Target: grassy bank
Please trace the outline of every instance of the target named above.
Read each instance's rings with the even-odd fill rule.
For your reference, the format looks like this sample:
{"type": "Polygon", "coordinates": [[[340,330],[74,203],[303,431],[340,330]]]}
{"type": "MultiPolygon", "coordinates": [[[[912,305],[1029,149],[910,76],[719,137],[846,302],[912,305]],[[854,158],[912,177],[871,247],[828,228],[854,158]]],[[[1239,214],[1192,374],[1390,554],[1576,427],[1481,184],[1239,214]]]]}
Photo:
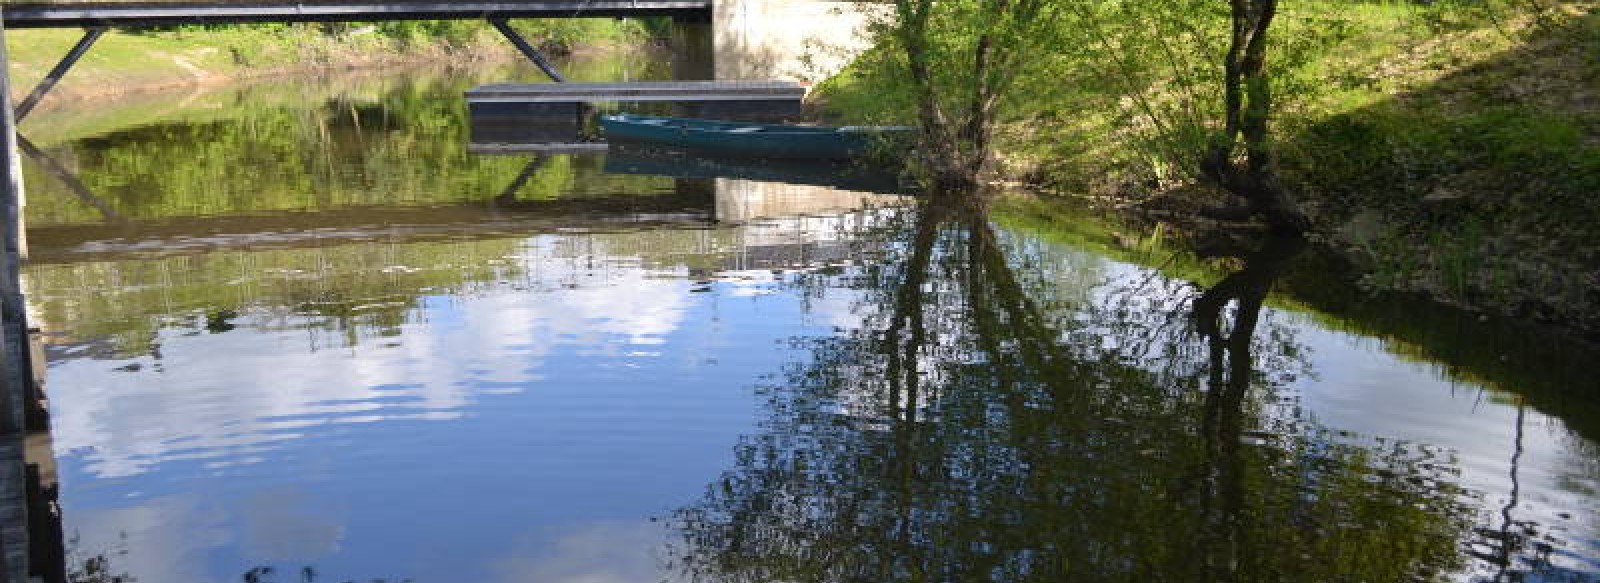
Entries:
{"type": "MultiPolygon", "coordinates": [[[[457,63],[510,59],[516,52],[488,23],[477,21],[406,21],[371,24],[279,24],[224,26],[192,26],[140,31],[114,30],[106,34],[55,90],[47,105],[195,84],[221,83],[244,78],[331,69],[349,69],[434,61],[457,63]]],[[[526,37],[556,54],[575,51],[641,46],[659,30],[659,22],[607,19],[524,19],[513,22],[526,37]]],[[[19,98],[39,81],[83,33],[76,30],[7,30],[13,98],[19,98]]]]}
{"type": "MultiPolygon", "coordinates": [[[[1485,8],[1486,3],[1343,2],[1308,0],[1286,5],[1274,32],[1274,127],[1286,180],[1315,220],[1315,236],[1356,266],[1355,276],[1372,289],[1422,294],[1435,300],[1503,315],[1534,318],[1593,333],[1600,328],[1600,153],[1600,17],[1593,2],[1547,3],[1541,12],[1485,8]]],[[[1192,208],[1197,200],[1215,196],[1193,180],[1198,150],[1161,133],[1180,113],[1201,113],[1188,137],[1205,135],[1220,92],[1205,80],[1220,77],[1220,61],[1201,44],[1155,39],[1159,21],[1150,28],[1119,22],[1097,46],[1064,42],[1025,70],[1007,104],[1001,148],[1008,173],[1056,197],[1086,198],[1129,210],[1192,208]],[[1176,58],[1172,50],[1202,49],[1176,58]]],[[[904,82],[892,76],[893,67],[859,66],[823,85],[820,93],[837,115],[853,122],[899,123],[914,121],[904,82]]],[[[1086,38],[1080,31],[1063,31],[1063,39],[1086,38]]],[[[866,60],[893,58],[882,50],[866,60]]]]}

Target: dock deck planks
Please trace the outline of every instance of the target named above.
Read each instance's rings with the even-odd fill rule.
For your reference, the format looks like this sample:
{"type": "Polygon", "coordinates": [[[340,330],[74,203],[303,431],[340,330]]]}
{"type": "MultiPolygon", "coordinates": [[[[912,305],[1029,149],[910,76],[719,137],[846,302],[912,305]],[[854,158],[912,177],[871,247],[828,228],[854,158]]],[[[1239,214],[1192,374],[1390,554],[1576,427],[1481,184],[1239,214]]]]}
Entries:
{"type": "Polygon", "coordinates": [[[494,84],[477,87],[466,92],[467,103],[564,103],[611,102],[793,101],[798,102],[804,98],[807,89],[798,83],[779,81],[659,81],[653,82],[597,83],[494,84]]]}

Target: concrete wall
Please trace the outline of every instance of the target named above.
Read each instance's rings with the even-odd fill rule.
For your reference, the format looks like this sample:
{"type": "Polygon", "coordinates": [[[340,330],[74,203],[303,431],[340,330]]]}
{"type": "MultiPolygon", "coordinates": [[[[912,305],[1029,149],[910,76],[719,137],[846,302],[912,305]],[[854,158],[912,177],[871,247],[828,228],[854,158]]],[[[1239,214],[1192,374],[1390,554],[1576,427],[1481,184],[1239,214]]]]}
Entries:
{"type": "Polygon", "coordinates": [[[720,222],[737,224],[784,218],[809,217],[837,217],[861,210],[906,205],[908,198],[900,196],[838,189],[833,187],[756,181],[730,178],[715,178],[715,217],[720,222]]]}
{"type": "Polygon", "coordinates": [[[712,21],[715,38],[715,77],[719,80],[790,80],[813,83],[833,75],[867,47],[863,27],[874,14],[882,14],[884,5],[841,0],[715,0],[712,21]]]}

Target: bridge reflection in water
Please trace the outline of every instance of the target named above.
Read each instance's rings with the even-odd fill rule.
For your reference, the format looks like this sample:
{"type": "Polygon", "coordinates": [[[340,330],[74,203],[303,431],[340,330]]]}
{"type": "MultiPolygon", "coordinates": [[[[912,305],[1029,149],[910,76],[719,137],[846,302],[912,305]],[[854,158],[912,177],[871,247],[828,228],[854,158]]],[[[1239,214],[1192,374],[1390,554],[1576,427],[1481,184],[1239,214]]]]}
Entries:
{"type": "MultiPolygon", "coordinates": [[[[390,233],[368,238],[325,238],[259,247],[248,234],[204,235],[207,239],[247,241],[241,245],[153,246],[150,239],[95,240],[78,243],[79,253],[57,256],[30,269],[39,319],[57,362],[83,362],[84,358],[126,361],[130,379],[154,371],[181,376],[183,367],[162,357],[162,344],[182,341],[188,329],[219,333],[242,327],[301,332],[311,351],[388,344],[387,337],[429,322],[435,298],[510,289],[532,294],[561,291],[540,309],[558,317],[552,335],[619,335],[635,342],[665,333],[685,297],[671,290],[707,284],[714,279],[745,281],[755,289],[769,285],[773,272],[867,262],[875,250],[851,245],[851,235],[873,227],[885,211],[860,210],[860,203],[895,204],[894,196],[834,192],[819,201],[798,198],[784,186],[734,180],[718,185],[716,208],[745,209],[733,224],[665,225],[627,212],[589,218],[605,229],[574,228],[558,217],[540,227],[485,222],[483,231],[419,232],[417,237],[390,233]],[[763,205],[762,190],[789,200],[763,205]],[[57,323],[79,323],[68,331],[57,323]],[[589,321],[606,322],[585,330],[589,321]]],[[[309,427],[390,419],[453,419],[482,397],[448,373],[397,367],[393,384],[351,379],[253,385],[264,393],[233,392],[225,403],[188,402],[159,383],[94,388],[73,381],[72,365],[62,365],[52,381],[66,392],[113,390],[116,398],[74,398],[78,402],[136,409],[119,411],[68,407],[57,411],[58,450],[84,452],[84,471],[106,478],[137,475],[163,463],[259,457],[309,427]],[[125,426],[114,419],[139,420],[125,426]]],[[[343,351],[335,350],[326,366],[295,364],[294,376],[341,376],[343,351]]],[[[163,232],[160,241],[182,241],[185,237],[163,232]]]]}
{"type": "MultiPolygon", "coordinates": [[[[183,367],[170,362],[162,346],[185,342],[196,330],[215,335],[247,327],[274,335],[299,331],[309,351],[384,345],[429,321],[439,298],[511,290],[521,293],[560,293],[540,309],[555,319],[549,333],[580,345],[616,335],[636,344],[667,333],[682,307],[681,289],[725,280],[764,294],[779,272],[868,263],[880,250],[856,241],[907,203],[890,180],[864,182],[881,192],[853,191],[827,186],[716,177],[744,172],[750,163],[704,161],[582,154],[536,154],[506,190],[440,204],[341,206],[309,213],[242,209],[229,213],[142,219],[125,217],[78,178],[46,184],[78,201],[96,201],[102,220],[39,221],[30,232],[37,248],[29,272],[34,312],[58,364],[53,382],[88,407],[57,408],[58,450],[83,452],[80,470],[98,478],[130,478],[167,463],[236,464],[262,459],[315,426],[388,420],[443,420],[459,418],[465,408],[510,386],[456,382],[485,372],[424,371],[392,362],[393,383],[348,377],[337,350],[326,363],[302,362],[289,367],[297,377],[333,375],[314,382],[243,384],[222,403],[207,394],[175,395],[168,388],[183,367]],[[74,376],[81,363],[123,361],[130,383],[110,386],[74,376]],[[553,194],[538,185],[548,176],[567,177],[575,168],[592,192],[553,194]],[[165,375],[165,383],[136,382],[148,373],[165,375]],[[674,168],[685,178],[647,173],[674,168]]],[[[798,182],[833,182],[856,171],[829,166],[790,165],[782,176],[798,182]]],[[[67,167],[35,147],[31,159],[43,169],[67,167]]],[[[451,350],[474,342],[458,337],[451,350]]],[[[431,350],[408,341],[410,350],[431,350]]]]}
{"type": "MultiPolygon", "coordinates": [[[[846,243],[843,233],[875,226],[883,211],[850,210],[847,193],[821,207],[790,203],[769,213],[720,213],[718,197],[750,197],[748,180],[605,173],[603,156],[544,154],[530,173],[529,157],[468,155],[457,104],[462,89],[504,72],[484,70],[401,77],[361,75],[315,82],[283,82],[200,92],[176,107],[170,100],[135,106],[144,116],[42,110],[27,126],[33,140],[23,163],[33,190],[29,208],[35,254],[28,270],[31,309],[50,340],[58,452],[70,488],[63,500],[75,563],[123,554],[126,571],[164,582],[238,577],[249,558],[215,569],[173,559],[186,552],[301,557],[283,541],[302,540],[313,549],[332,531],[300,519],[280,489],[241,484],[332,474],[302,457],[336,456],[354,428],[458,420],[530,386],[614,386],[615,378],[570,378],[649,365],[663,338],[712,308],[701,288],[731,286],[755,299],[772,295],[781,272],[858,261],[875,251],[846,243]],[[219,490],[183,495],[179,483],[227,485],[257,493],[243,500],[219,490]],[[490,359],[427,367],[428,354],[485,354],[490,359]],[[206,363],[223,354],[246,356],[219,369],[206,363]],[[216,541],[217,510],[229,525],[216,541]],[[578,371],[563,362],[588,362],[594,371],[578,371]],[[619,347],[582,358],[594,345],[619,347]],[[527,338],[510,344],[495,329],[527,338]],[[265,547],[234,538],[244,531],[265,547]]],[[[656,369],[689,391],[711,370],[749,379],[779,364],[744,357],[706,370],[718,344],[761,345],[774,341],[760,332],[731,331],[678,353],[687,369],[656,369]]],[[[660,78],[685,67],[623,56],[561,64],[577,78],[660,78]]],[[[724,446],[733,436],[701,435],[639,444],[664,461],[680,457],[651,447],[724,446]]],[[[553,417],[535,424],[552,445],[591,426],[553,417]]],[[[633,395],[620,402],[619,425],[654,426],[633,395]]],[[[689,477],[689,468],[641,468],[640,488],[660,476],[689,477]]],[[[384,444],[383,451],[432,451],[400,435],[384,444]]],[[[714,382],[723,403],[736,404],[743,386],[714,382]]],[[[547,465],[511,472],[517,482],[537,482],[547,465]]],[[[488,436],[527,436],[525,430],[483,427],[488,436]]],[[[723,406],[703,413],[718,419],[745,418],[723,406]]],[[[345,467],[368,467],[373,451],[364,451],[345,467]]],[[[874,205],[893,204],[879,194],[863,193],[874,205]]],[[[694,476],[716,472],[711,456],[694,476]]]]}
{"type": "MultiPolygon", "coordinates": [[[[657,185],[656,194],[633,195],[619,208],[523,199],[519,205],[417,210],[416,217],[437,213],[434,224],[387,220],[389,230],[374,233],[358,219],[342,226],[319,222],[298,238],[260,218],[159,224],[144,234],[113,225],[40,228],[49,249],[30,270],[36,314],[51,337],[58,451],[70,453],[67,473],[83,481],[142,483],[132,501],[79,491],[68,511],[74,525],[94,525],[77,544],[92,551],[128,549],[122,565],[131,572],[171,581],[205,580],[204,567],[172,557],[215,555],[291,560],[331,556],[336,548],[380,564],[354,516],[373,517],[366,504],[325,506],[339,500],[417,500],[414,485],[366,483],[359,475],[385,476],[415,451],[466,459],[412,477],[436,486],[463,480],[500,501],[487,510],[563,525],[563,515],[513,501],[516,485],[607,517],[595,503],[645,513],[662,484],[691,484],[716,470],[722,456],[685,457],[681,450],[723,451],[750,412],[742,379],[762,375],[782,353],[753,358],[720,347],[775,345],[775,325],[731,326],[701,338],[684,338],[690,320],[724,317],[746,320],[753,309],[792,323],[804,319],[787,301],[763,300],[780,292],[786,272],[870,263],[880,250],[853,237],[894,218],[894,196],[738,180],[633,178],[657,185]],[[553,401],[593,403],[605,422],[566,417],[573,410],[514,407],[512,418],[496,421],[492,408],[553,401]],[[638,388],[638,374],[658,375],[665,393],[638,388]],[[224,490],[189,493],[183,484],[229,484],[224,490]],[[566,491],[575,473],[591,491],[582,496],[566,491]],[[671,405],[690,394],[702,407],[690,411],[671,405]],[[230,354],[226,368],[207,365],[208,354],[230,354]],[[479,459],[503,451],[517,451],[517,459],[479,459]],[[427,430],[414,425],[445,423],[452,429],[427,430]],[[317,489],[285,482],[305,478],[317,489]],[[472,472],[496,476],[491,486],[472,472]],[[320,465],[343,458],[337,470],[320,465]]],[[[424,505],[420,529],[454,515],[530,548],[529,557],[544,551],[543,534],[508,531],[476,511],[424,505]]],[[[651,540],[631,523],[603,522],[572,527],[611,542],[651,540]]],[[[436,502],[457,505],[463,494],[446,487],[436,502]]],[[[439,543],[446,556],[479,556],[450,544],[439,543]]],[[[357,213],[305,215],[320,222],[357,213]]]]}

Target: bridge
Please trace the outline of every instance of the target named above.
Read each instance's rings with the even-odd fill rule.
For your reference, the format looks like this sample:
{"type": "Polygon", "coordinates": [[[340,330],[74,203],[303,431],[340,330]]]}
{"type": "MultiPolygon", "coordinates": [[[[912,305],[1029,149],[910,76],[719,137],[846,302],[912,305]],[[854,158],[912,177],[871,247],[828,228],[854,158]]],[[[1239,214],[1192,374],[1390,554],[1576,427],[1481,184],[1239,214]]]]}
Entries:
{"type": "Polygon", "coordinates": [[[231,2],[101,2],[79,3],[39,2],[3,3],[4,25],[9,28],[109,27],[142,27],[193,24],[470,19],[673,16],[677,18],[709,20],[713,0],[543,0],[462,2],[399,0],[385,1],[363,0],[323,1],[292,3],[279,1],[231,2]]]}
{"type": "Polygon", "coordinates": [[[15,122],[23,121],[110,28],[137,28],[175,25],[485,19],[553,82],[567,81],[539,50],[507,23],[512,18],[669,17],[681,23],[699,23],[696,43],[704,42],[714,57],[713,79],[818,81],[841,69],[852,56],[865,48],[858,34],[873,3],[860,0],[486,0],[454,2],[447,0],[312,0],[304,3],[281,0],[160,0],[34,1],[0,2],[0,39],[6,29],[49,28],[84,28],[84,35],[14,109],[15,122]]]}
{"type": "Polygon", "coordinates": [[[623,16],[674,16],[678,18],[708,19],[713,0],[541,0],[524,0],[520,2],[417,2],[413,0],[329,2],[184,2],[4,3],[5,25],[11,29],[42,29],[46,27],[126,27],[171,26],[175,24],[244,24],[250,22],[425,21],[445,19],[550,18],[619,18],[623,16]]]}
{"type": "Polygon", "coordinates": [[[148,27],[193,24],[225,24],[417,20],[486,19],[531,62],[554,81],[561,82],[566,80],[544,55],[509,25],[509,18],[639,17],[668,16],[678,20],[710,22],[713,0],[541,0],[464,2],[403,0],[323,0],[311,2],[256,1],[98,2],[29,2],[0,4],[0,19],[6,28],[85,28],[85,34],[27,97],[15,107],[15,121],[24,120],[110,27],[148,27]]]}

